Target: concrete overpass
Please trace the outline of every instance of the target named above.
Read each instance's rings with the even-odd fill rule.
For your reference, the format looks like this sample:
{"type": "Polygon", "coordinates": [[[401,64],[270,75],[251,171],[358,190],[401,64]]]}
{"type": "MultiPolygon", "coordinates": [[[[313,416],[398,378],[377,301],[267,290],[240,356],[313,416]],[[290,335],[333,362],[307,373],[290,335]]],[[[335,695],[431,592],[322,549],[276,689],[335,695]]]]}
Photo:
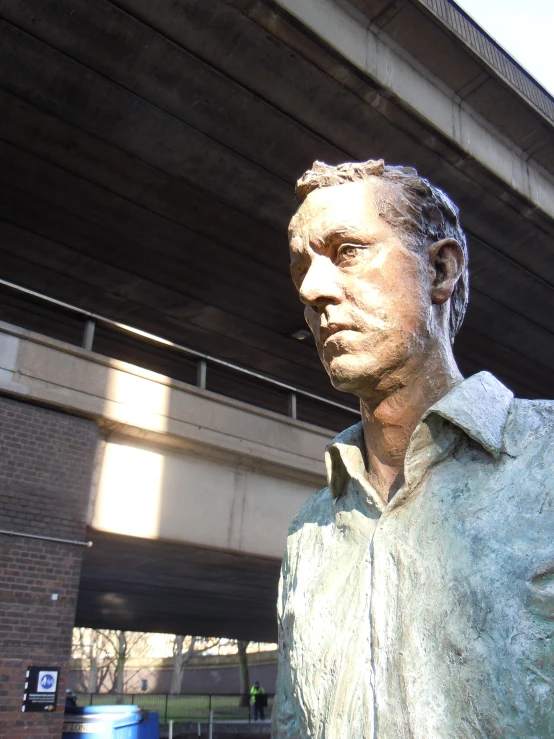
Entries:
{"type": "Polygon", "coordinates": [[[272,641],[276,637],[275,600],[279,567],[289,523],[305,500],[325,483],[325,467],[321,452],[332,435],[323,429],[201,389],[131,365],[0,322],[0,375],[4,392],[15,398],[93,419],[100,429],[90,495],[87,504],[87,536],[94,545],[84,553],[77,608],[76,624],[104,628],[232,636],[249,640],[272,641]]]}
{"type": "Polygon", "coordinates": [[[323,477],[322,454],[326,439],[353,419],[349,411],[317,401],[300,391],[351,406],[354,401],[331,390],[310,341],[295,338],[304,321],[288,275],[285,228],[293,208],[293,182],[317,158],[331,163],[372,158],[413,165],[459,203],[471,256],[471,305],[455,351],[464,374],[488,368],[522,397],[553,397],[554,333],[554,100],[449,0],[83,0],[0,0],[0,228],[2,347],[0,411],[7,434],[0,466],[0,505],[11,534],[0,534],[0,555],[11,573],[0,611],[7,616],[3,652],[10,665],[9,711],[20,717],[21,677],[27,664],[65,664],[75,607],[79,623],[127,628],[212,633],[256,639],[273,639],[275,587],[286,522],[323,477]],[[208,355],[207,376],[198,373],[198,357],[208,355]],[[291,388],[296,389],[296,418],[291,418],[291,388]],[[66,542],[93,539],[91,550],[66,542]],[[174,351],[177,343],[198,353],[174,351]],[[154,343],[144,333],[166,339],[154,343]]]}

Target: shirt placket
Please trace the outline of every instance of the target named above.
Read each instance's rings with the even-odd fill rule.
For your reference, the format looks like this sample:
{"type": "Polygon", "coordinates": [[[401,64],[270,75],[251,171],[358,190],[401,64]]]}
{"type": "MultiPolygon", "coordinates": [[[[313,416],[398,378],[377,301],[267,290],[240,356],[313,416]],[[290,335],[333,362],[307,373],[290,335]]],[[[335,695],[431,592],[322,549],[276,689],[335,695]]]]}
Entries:
{"type": "MultiPolygon", "coordinates": [[[[389,520],[393,514],[397,518],[402,515],[402,508],[415,495],[419,493],[427,478],[429,472],[436,464],[449,456],[455,444],[456,432],[452,427],[434,439],[425,421],[415,428],[405,459],[405,483],[384,508],[373,532],[370,557],[372,565],[370,609],[369,615],[371,639],[371,651],[374,656],[378,643],[384,649],[385,635],[376,633],[375,603],[374,598],[377,579],[384,576],[375,561],[388,556],[394,556],[395,538],[389,534],[389,520]]],[[[372,662],[375,735],[376,739],[380,739],[379,726],[380,705],[391,705],[391,697],[383,693],[390,684],[385,677],[379,673],[380,660],[374,658],[372,662]]],[[[389,735],[401,737],[409,735],[405,717],[397,714],[393,720],[396,732],[389,735]]],[[[392,603],[387,605],[392,613],[403,607],[402,603],[392,603]]],[[[442,419],[438,419],[440,430],[444,431],[442,419]]],[[[399,526],[395,523],[395,536],[399,526]]]]}

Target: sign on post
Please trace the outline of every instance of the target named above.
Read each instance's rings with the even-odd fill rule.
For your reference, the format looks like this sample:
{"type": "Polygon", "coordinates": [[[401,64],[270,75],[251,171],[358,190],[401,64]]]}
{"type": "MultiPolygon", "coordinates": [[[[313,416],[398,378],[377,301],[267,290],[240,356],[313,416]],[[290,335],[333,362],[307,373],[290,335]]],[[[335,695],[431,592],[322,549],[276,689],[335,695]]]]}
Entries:
{"type": "Polygon", "coordinates": [[[22,708],[22,712],[56,711],[59,672],[59,668],[55,668],[36,666],[29,666],[26,673],[26,678],[22,708]]]}

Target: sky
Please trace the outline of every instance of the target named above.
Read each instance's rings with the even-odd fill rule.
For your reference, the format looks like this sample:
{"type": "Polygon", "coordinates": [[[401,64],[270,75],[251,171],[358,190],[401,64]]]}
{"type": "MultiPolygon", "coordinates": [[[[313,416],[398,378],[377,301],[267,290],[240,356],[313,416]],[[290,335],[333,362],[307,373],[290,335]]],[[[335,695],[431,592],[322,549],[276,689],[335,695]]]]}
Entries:
{"type": "Polygon", "coordinates": [[[554,96],[554,53],[552,39],[554,28],[554,0],[455,0],[457,4],[471,16],[476,22],[550,93],[554,96]]]}

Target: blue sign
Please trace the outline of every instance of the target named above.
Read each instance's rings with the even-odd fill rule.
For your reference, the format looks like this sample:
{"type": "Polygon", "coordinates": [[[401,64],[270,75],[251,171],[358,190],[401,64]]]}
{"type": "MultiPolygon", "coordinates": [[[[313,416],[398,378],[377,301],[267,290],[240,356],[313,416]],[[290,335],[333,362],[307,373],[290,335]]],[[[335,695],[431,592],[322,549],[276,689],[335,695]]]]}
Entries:
{"type": "Polygon", "coordinates": [[[40,684],[42,688],[49,691],[55,686],[56,682],[55,678],[52,674],[48,673],[43,675],[40,681],[40,684]]]}

